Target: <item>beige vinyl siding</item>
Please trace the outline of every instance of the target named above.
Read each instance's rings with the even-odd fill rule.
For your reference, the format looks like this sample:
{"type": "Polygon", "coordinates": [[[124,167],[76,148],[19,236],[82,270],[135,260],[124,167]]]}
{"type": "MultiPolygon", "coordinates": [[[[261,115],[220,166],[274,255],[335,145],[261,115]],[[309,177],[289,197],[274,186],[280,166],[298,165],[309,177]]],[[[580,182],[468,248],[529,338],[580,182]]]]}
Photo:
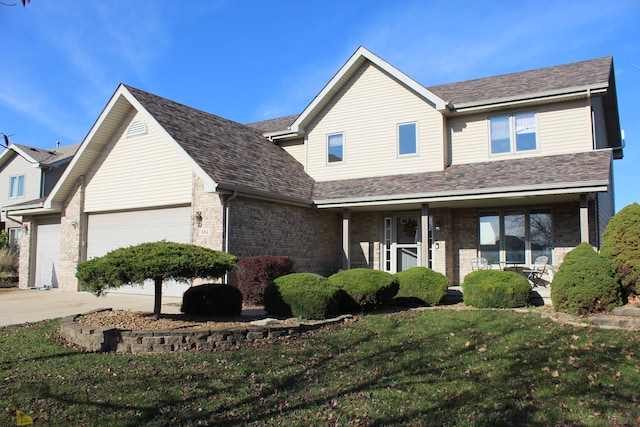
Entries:
{"type": "Polygon", "coordinates": [[[7,161],[0,170],[0,178],[2,181],[0,184],[0,206],[6,206],[40,198],[41,178],[41,169],[36,167],[16,153],[12,158],[7,161]],[[24,186],[24,197],[9,198],[10,186],[10,176],[25,175],[24,186]]]}
{"type": "MultiPolygon", "coordinates": [[[[87,179],[85,208],[87,212],[109,211],[181,204],[191,203],[191,194],[192,172],[184,160],[178,154],[170,141],[166,140],[150,123],[146,122],[147,134],[126,138],[126,130],[132,120],[126,120],[124,125],[115,135],[115,140],[106,146],[104,151],[97,160],[87,179]]],[[[133,120],[144,120],[140,115],[136,115],[133,120]]]]}
{"type": "Polygon", "coordinates": [[[306,149],[304,144],[304,140],[300,139],[301,140],[287,141],[280,142],[277,144],[281,147],[297,160],[299,162],[304,166],[306,162],[306,149]]]}
{"type": "Polygon", "coordinates": [[[307,128],[307,157],[306,170],[315,180],[322,181],[441,170],[444,164],[443,155],[443,116],[422,99],[372,64],[366,63],[353,76],[307,128]],[[417,123],[418,155],[397,156],[397,124],[412,122],[417,123]],[[344,162],[327,164],[327,135],[344,132],[344,162]]]}
{"type": "Polygon", "coordinates": [[[541,156],[546,156],[588,151],[592,150],[591,125],[591,116],[590,109],[586,101],[576,101],[557,104],[544,105],[526,109],[510,110],[500,113],[490,114],[484,113],[451,118],[448,123],[449,146],[451,153],[451,164],[462,164],[486,161],[541,156]],[[537,150],[490,156],[488,117],[527,111],[536,111],[537,150]]]}

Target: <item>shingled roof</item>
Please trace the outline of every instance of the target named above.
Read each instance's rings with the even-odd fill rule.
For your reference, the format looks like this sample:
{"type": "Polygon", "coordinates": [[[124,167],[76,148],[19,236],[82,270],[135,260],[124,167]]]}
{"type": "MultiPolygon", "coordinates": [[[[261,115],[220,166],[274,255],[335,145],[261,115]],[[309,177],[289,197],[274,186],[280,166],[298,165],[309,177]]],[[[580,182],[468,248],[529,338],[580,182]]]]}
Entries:
{"type": "Polygon", "coordinates": [[[334,200],[375,199],[379,200],[400,199],[413,195],[427,196],[432,195],[461,194],[467,192],[480,193],[497,192],[512,188],[569,188],[587,184],[608,182],[610,169],[611,153],[608,149],[581,153],[541,157],[535,159],[527,158],[456,165],[451,166],[442,171],[356,179],[319,182],[314,186],[313,199],[319,203],[329,203],[334,200]]]}
{"type": "Polygon", "coordinates": [[[595,85],[607,85],[609,81],[613,60],[611,56],[596,59],[520,72],[430,87],[426,88],[448,102],[456,104],[478,103],[484,101],[522,96],[529,96],[533,94],[554,92],[569,88],[587,87],[595,85]]]}
{"type": "Polygon", "coordinates": [[[12,146],[13,146],[21,151],[36,162],[45,165],[51,165],[61,161],[66,160],[72,157],[78,149],[80,145],[76,144],[47,149],[43,149],[20,144],[13,143],[12,146]]]}
{"type": "Polygon", "coordinates": [[[282,198],[293,199],[298,202],[311,202],[313,180],[304,170],[302,165],[283,149],[267,140],[259,130],[186,106],[129,86],[124,86],[199,166],[218,184],[220,189],[246,191],[282,198]]]}
{"type": "Polygon", "coordinates": [[[298,114],[257,122],[249,123],[245,125],[261,131],[264,133],[268,133],[280,131],[288,129],[291,124],[297,119],[299,115],[298,114]]]}

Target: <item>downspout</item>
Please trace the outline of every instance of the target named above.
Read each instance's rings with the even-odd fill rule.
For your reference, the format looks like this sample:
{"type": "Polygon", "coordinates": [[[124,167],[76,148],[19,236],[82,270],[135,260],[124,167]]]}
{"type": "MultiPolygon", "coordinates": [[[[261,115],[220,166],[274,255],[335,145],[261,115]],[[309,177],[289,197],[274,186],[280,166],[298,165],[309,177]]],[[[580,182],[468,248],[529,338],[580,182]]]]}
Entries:
{"type": "Polygon", "coordinates": [[[591,91],[590,87],[588,90],[587,88],[587,97],[589,109],[591,123],[592,137],[592,149],[596,151],[596,128],[595,113],[593,110],[591,91]]]}
{"type": "MultiPolygon", "coordinates": [[[[237,198],[238,194],[237,190],[234,190],[231,196],[230,196],[224,200],[224,222],[224,252],[229,253],[230,244],[229,240],[230,232],[230,207],[229,202],[234,199],[237,198]]],[[[227,271],[225,274],[224,283],[227,284],[229,283],[229,274],[227,271]]]]}

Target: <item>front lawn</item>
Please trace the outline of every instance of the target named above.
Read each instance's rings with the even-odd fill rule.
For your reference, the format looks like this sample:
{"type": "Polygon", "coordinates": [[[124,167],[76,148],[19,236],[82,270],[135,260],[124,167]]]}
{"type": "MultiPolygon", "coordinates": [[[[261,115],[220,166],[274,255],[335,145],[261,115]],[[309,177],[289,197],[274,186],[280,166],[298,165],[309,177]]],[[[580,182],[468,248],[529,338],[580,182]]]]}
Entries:
{"type": "Polygon", "coordinates": [[[53,337],[57,321],[0,328],[0,425],[15,425],[16,408],[33,417],[36,426],[184,426],[207,425],[303,426],[312,425],[449,425],[453,426],[516,425],[608,426],[637,425],[640,421],[640,372],[638,332],[589,329],[555,323],[535,313],[525,314],[508,311],[442,310],[368,315],[363,320],[344,326],[332,327],[302,339],[230,351],[153,355],[86,354],[62,346],[53,337]]]}

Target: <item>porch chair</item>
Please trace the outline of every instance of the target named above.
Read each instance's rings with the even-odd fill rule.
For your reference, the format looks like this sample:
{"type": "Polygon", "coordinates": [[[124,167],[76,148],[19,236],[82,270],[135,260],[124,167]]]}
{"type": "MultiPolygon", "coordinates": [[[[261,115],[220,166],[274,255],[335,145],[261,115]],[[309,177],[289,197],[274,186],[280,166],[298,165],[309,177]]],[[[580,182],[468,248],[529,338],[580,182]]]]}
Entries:
{"type": "Polygon", "coordinates": [[[545,273],[547,269],[548,263],[548,256],[538,256],[535,260],[533,265],[528,269],[523,270],[523,274],[527,275],[527,279],[532,286],[535,287],[539,285],[546,286],[545,282],[542,279],[542,277],[545,273]]]}
{"type": "Polygon", "coordinates": [[[485,258],[479,257],[481,258],[473,258],[472,261],[472,271],[485,270],[491,269],[491,265],[489,264],[487,259],[485,258]]]}

